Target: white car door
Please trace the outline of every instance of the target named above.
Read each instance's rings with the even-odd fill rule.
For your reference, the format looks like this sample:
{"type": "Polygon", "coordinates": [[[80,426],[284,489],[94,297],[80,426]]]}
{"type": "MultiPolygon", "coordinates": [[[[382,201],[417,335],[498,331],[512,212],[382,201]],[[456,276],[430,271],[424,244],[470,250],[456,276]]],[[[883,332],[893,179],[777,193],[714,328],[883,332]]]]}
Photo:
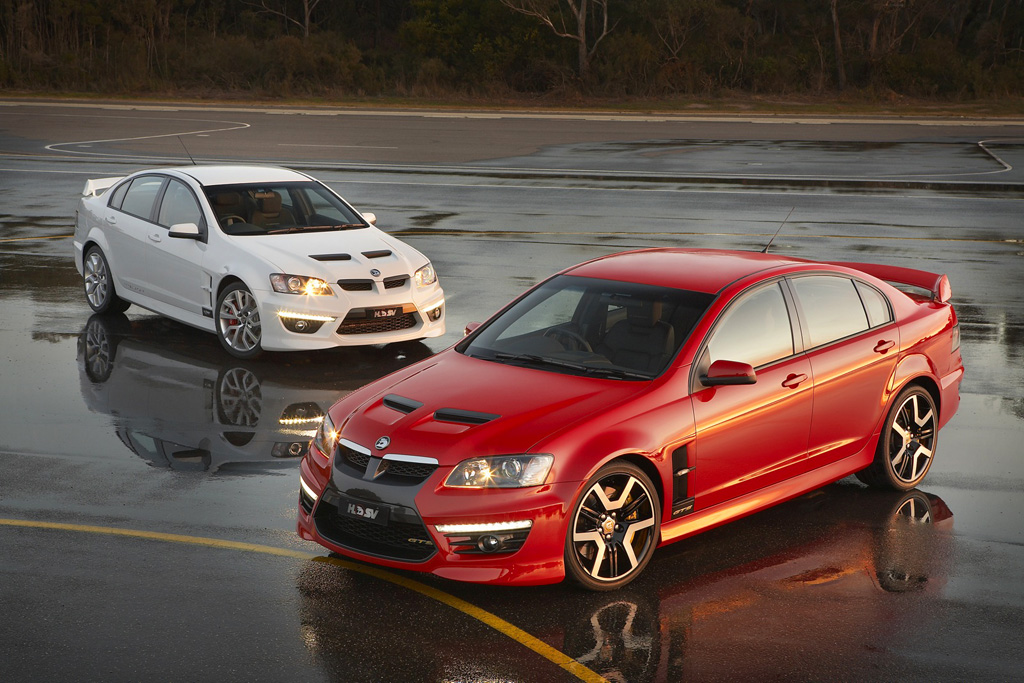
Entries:
{"type": "Polygon", "coordinates": [[[158,209],[156,224],[150,226],[147,238],[151,245],[152,261],[147,274],[156,298],[190,315],[201,316],[204,308],[210,309],[209,278],[203,269],[203,262],[207,247],[206,240],[208,228],[199,200],[185,183],[175,178],[169,178],[158,209]],[[173,225],[193,223],[200,229],[197,239],[170,237],[169,230],[173,225]]]}
{"type": "MultiPolygon", "coordinates": [[[[133,179],[124,194],[116,193],[108,208],[103,229],[110,251],[109,257],[111,269],[119,288],[125,293],[129,292],[153,299],[154,292],[148,277],[151,250],[148,235],[153,227],[152,221],[155,204],[165,181],[164,176],[144,175],[133,179]]],[[[134,301],[138,297],[129,295],[134,301]]]]}

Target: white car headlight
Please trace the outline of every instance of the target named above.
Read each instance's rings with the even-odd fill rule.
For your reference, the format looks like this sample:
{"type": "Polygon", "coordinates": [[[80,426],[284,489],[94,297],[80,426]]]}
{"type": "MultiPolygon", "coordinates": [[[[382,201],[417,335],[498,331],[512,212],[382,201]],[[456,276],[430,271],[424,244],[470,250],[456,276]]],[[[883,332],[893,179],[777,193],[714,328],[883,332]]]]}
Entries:
{"type": "Polygon", "coordinates": [[[334,295],[331,287],[322,279],[314,277],[277,273],[270,274],[270,280],[273,288],[276,292],[289,294],[322,295],[334,295]]]}
{"type": "Polygon", "coordinates": [[[313,445],[323,454],[330,459],[340,436],[336,429],[334,424],[329,414],[326,414],[317,431],[313,440],[313,445]]]}
{"type": "Polygon", "coordinates": [[[425,287],[433,284],[437,282],[437,275],[433,268],[432,264],[428,263],[415,272],[415,280],[418,287],[425,287]]]}
{"type": "Polygon", "coordinates": [[[518,455],[483,457],[465,460],[453,469],[445,481],[445,485],[451,487],[486,488],[513,488],[543,485],[553,462],[553,456],[549,454],[540,455],[518,455]]]}

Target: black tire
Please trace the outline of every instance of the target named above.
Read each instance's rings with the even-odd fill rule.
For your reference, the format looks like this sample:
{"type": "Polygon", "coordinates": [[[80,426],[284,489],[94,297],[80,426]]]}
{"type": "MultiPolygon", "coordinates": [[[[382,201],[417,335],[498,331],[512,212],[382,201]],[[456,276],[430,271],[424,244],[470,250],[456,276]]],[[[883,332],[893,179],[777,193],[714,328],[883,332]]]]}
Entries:
{"type": "Polygon", "coordinates": [[[624,461],[616,461],[604,466],[586,483],[572,509],[567,530],[564,548],[566,574],[587,589],[601,591],[618,589],[637,577],[650,560],[659,539],[661,506],[654,484],[639,467],[624,461]]]}
{"type": "Polygon", "coordinates": [[[888,414],[879,439],[874,460],[870,466],[856,474],[857,478],[872,487],[900,491],[908,491],[919,485],[930,468],[937,444],[938,412],[931,394],[920,385],[907,386],[897,397],[888,414]]]}
{"type": "Polygon", "coordinates": [[[217,335],[223,348],[234,357],[242,359],[252,359],[262,354],[261,341],[262,337],[258,303],[251,291],[241,282],[235,282],[225,287],[218,298],[215,321],[217,335]]]}
{"type": "Polygon", "coordinates": [[[130,303],[117,296],[111,271],[108,263],[101,249],[95,246],[90,246],[83,255],[83,282],[86,299],[91,309],[97,313],[121,313],[129,308],[130,303]]]}

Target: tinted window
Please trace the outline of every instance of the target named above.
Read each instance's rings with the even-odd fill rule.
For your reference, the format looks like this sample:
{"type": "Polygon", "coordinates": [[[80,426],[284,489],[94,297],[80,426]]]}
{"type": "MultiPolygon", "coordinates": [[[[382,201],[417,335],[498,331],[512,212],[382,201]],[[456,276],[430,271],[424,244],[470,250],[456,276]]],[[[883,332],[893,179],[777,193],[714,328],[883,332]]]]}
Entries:
{"type": "Polygon", "coordinates": [[[784,297],[779,284],[773,284],[746,296],[730,307],[714,332],[708,348],[711,363],[717,360],[728,360],[748,363],[756,367],[793,354],[794,350],[791,323],[784,297]]]}
{"type": "Polygon", "coordinates": [[[117,187],[113,193],[109,202],[109,206],[116,209],[120,209],[126,192],[131,183],[123,183],[117,187]]]}
{"type": "Polygon", "coordinates": [[[148,220],[152,214],[153,205],[159,190],[163,182],[163,178],[152,176],[143,176],[133,180],[122,202],[121,209],[125,212],[148,220]]]}
{"type": "Polygon", "coordinates": [[[875,327],[890,322],[892,318],[888,303],[883,294],[869,285],[857,281],[856,286],[867,312],[869,323],[871,327],[875,327]]]}
{"type": "Polygon", "coordinates": [[[171,179],[162,200],[158,219],[158,223],[168,228],[174,225],[184,223],[193,223],[197,225],[202,225],[202,212],[193,194],[185,184],[175,179],[171,179]]]}
{"type": "Polygon", "coordinates": [[[664,370],[708,306],[711,295],[648,285],[563,275],[551,279],[516,302],[471,339],[456,348],[467,355],[494,361],[528,365],[550,371],[630,379],[650,378],[664,370]]]}
{"type": "Polygon", "coordinates": [[[203,189],[222,229],[231,235],[258,235],[288,232],[361,229],[369,227],[355,211],[324,186],[312,181],[208,186],[203,189]]]}
{"type": "Polygon", "coordinates": [[[861,332],[869,327],[866,312],[852,280],[843,277],[823,276],[796,277],[792,280],[807,326],[810,338],[810,347],[819,346],[861,332]]]}

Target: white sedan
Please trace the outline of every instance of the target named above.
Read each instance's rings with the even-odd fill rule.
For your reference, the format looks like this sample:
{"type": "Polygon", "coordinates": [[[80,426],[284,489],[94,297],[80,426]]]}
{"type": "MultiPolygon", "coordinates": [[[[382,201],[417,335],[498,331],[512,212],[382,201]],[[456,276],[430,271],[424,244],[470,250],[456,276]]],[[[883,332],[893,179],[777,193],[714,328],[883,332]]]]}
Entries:
{"type": "Polygon", "coordinates": [[[375,215],[361,214],[325,185],[304,173],[281,168],[248,166],[189,166],[136,172],[130,176],[87,181],[77,212],[74,239],[76,269],[83,277],[87,302],[96,313],[124,311],[131,303],[186,324],[216,333],[225,349],[236,357],[251,358],[264,351],[312,350],[338,346],[379,344],[441,336],[445,330],[444,295],[431,262],[415,249],[374,227],[375,215]]]}

